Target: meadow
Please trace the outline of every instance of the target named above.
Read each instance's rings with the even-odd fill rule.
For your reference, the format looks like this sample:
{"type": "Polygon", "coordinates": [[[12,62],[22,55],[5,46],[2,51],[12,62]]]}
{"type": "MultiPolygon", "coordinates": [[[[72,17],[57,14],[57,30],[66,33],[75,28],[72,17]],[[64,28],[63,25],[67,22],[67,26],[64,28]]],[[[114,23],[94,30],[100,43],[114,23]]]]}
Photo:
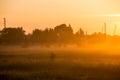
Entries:
{"type": "Polygon", "coordinates": [[[120,80],[120,56],[119,52],[110,52],[102,50],[95,50],[78,48],[74,48],[70,47],[68,48],[62,47],[64,48],[54,47],[49,47],[51,48],[43,47],[38,47],[40,46],[35,47],[31,47],[25,48],[18,46],[10,47],[12,46],[1,46],[0,49],[0,80],[120,80]],[[53,61],[50,57],[52,52],[53,53],[56,55],[53,61]]]}

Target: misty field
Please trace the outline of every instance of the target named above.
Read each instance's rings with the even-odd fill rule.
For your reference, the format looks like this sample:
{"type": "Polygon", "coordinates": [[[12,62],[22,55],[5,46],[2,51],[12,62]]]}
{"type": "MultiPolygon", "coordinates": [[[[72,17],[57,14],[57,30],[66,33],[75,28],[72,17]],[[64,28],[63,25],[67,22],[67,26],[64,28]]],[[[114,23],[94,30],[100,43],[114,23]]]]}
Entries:
{"type": "Polygon", "coordinates": [[[16,46],[17,47],[0,47],[0,80],[119,80],[120,78],[120,56],[119,52],[113,53],[114,52],[101,51],[97,50],[93,51],[88,50],[84,50],[80,48],[75,49],[71,48],[48,48],[42,47],[44,48],[38,47],[34,47],[24,48],[16,46]],[[51,53],[54,53],[55,55],[54,60],[51,59],[51,53]]]}

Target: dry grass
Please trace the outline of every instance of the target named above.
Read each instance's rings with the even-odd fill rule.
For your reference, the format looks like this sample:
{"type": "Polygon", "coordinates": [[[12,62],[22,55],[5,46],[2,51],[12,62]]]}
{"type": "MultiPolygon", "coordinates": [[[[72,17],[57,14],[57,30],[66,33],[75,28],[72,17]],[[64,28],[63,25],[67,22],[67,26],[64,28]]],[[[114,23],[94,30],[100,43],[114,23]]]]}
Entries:
{"type": "Polygon", "coordinates": [[[120,75],[120,56],[118,53],[115,55],[110,54],[105,52],[104,53],[99,51],[86,51],[78,49],[74,50],[66,49],[60,48],[62,49],[52,48],[43,48],[39,47],[35,48],[22,48],[18,47],[10,48],[12,47],[7,47],[0,50],[0,80],[119,80],[120,78],[119,73],[120,75]],[[51,61],[50,57],[50,53],[53,52],[56,54],[56,57],[54,61],[51,61]]]}

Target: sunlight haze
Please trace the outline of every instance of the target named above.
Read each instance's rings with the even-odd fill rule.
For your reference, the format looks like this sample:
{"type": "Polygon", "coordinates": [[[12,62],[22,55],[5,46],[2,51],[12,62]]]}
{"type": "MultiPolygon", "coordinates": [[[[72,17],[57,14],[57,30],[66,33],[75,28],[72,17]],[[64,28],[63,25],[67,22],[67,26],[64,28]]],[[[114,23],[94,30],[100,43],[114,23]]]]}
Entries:
{"type": "Polygon", "coordinates": [[[87,33],[101,32],[105,21],[107,24],[107,33],[113,35],[114,27],[116,25],[117,25],[117,29],[116,34],[120,34],[120,4],[119,6],[120,2],[119,0],[1,0],[0,3],[0,29],[4,28],[3,27],[3,17],[6,17],[7,21],[7,26],[10,27],[16,27],[21,26],[25,29],[27,33],[31,33],[33,29],[37,28],[41,29],[50,28],[50,27],[52,28],[58,25],[63,23],[70,24],[74,30],[75,31],[77,31],[80,27],[84,29],[82,30],[89,32],[87,33]]]}

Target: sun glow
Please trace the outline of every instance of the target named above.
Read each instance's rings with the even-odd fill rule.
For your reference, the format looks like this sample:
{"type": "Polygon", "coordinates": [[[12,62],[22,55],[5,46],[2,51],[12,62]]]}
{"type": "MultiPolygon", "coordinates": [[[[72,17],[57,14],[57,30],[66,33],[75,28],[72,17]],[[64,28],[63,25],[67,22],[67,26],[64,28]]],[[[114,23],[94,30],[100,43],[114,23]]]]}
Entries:
{"type": "Polygon", "coordinates": [[[107,14],[103,15],[99,15],[99,16],[110,17],[120,17],[120,14],[107,14]]]}
{"type": "MultiPolygon", "coordinates": [[[[1,11],[0,18],[0,19],[2,23],[2,18],[5,17],[7,18],[7,25],[10,26],[16,27],[17,26],[22,26],[28,33],[32,31],[35,28],[39,28],[43,29],[47,27],[54,27],[62,23],[71,24],[74,30],[77,31],[80,27],[84,29],[89,33],[91,33],[100,31],[101,27],[105,21],[107,21],[111,20],[111,22],[119,22],[120,20],[120,19],[117,18],[120,18],[119,9],[120,8],[119,4],[120,2],[117,0],[58,0],[36,0],[10,0],[12,1],[6,0],[1,0],[0,5],[0,13],[1,11]],[[95,16],[98,15],[97,17],[95,16]]],[[[113,32],[111,25],[110,25],[108,30],[111,35],[113,32]]],[[[4,28],[1,26],[4,24],[0,23],[0,29],[4,28]]]]}

